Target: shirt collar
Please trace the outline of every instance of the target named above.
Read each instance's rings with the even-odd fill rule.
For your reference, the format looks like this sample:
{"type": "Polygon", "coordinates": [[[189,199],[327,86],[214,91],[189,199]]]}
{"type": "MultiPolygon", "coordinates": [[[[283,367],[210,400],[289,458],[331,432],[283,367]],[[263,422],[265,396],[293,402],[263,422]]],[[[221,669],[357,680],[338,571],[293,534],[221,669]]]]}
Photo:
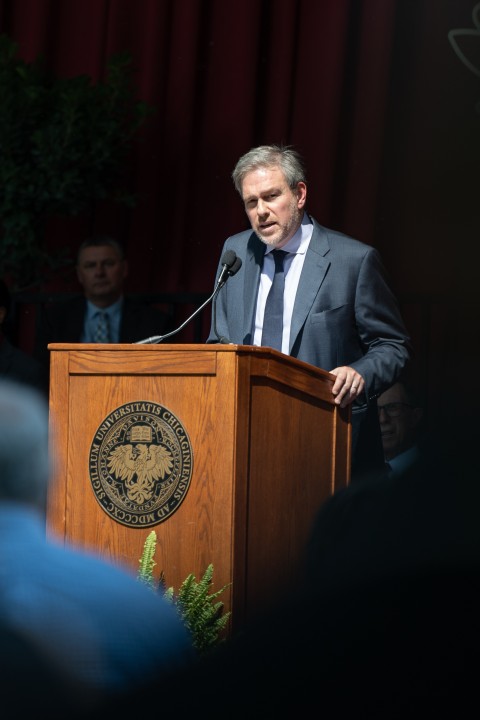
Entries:
{"type": "Polygon", "coordinates": [[[111,317],[120,310],[123,303],[123,296],[121,298],[111,305],[107,307],[103,308],[98,307],[88,300],[87,301],[87,320],[92,319],[99,311],[107,313],[111,317]]]}
{"type": "MultiPolygon", "coordinates": [[[[313,233],[313,224],[307,213],[304,213],[301,224],[293,236],[281,249],[287,253],[296,254],[305,254],[308,248],[309,243],[313,233]]],[[[269,246],[266,251],[266,255],[271,252],[276,248],[269,246]]]]}

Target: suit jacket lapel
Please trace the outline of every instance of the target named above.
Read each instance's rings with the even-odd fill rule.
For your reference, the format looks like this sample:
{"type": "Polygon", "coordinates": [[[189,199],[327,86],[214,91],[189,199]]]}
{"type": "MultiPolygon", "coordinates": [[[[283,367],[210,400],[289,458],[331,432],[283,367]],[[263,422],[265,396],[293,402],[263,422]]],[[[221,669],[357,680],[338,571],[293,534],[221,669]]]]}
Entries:
{"type": "Polygon", "coordinates": [[[293,310],[290,334],[290,352],[307,317],[330,264],[325,256],[330,249],[326,232],[313,219],[314,227],[312,237],[306,255],[299,283],[293,310]]]}
{"type": "Polygon", "coordinates": [[[253,232],[249,238],[247,248],[245,264],[246,264],[244,282],[244,318],[243,335],[245,344],[253,344],[253,328],[260,277],[266,247],[257,237],[253,232]]]}

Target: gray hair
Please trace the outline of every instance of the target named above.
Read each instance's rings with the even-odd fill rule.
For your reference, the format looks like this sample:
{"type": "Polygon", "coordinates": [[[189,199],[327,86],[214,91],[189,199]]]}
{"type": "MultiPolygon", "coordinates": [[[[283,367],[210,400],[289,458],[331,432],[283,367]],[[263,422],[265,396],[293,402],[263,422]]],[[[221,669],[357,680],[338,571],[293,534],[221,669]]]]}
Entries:
{"type": "Polygon", "coordinates": [[[44,509],[50,472],[48,441],[48,406],[43,396],[35,390],[17,382],[0,380],[0,501],[7,500],[30,504],[44,509]]]}
{"type": "Polygon", "coordinates": [[[301,155],[290,146],[283,146],[282,145],[265,145],[253,148],[240,157],[232,173],[232,178],[237,191],[242,197],[242,186],[245,175],[250,172],[259,168],[265,168],[280,167],[290,188],[294,190],[297,186],[299,182],[306,182],[306,173],[305,164],[301,155]]]}
{"type": "Polygon", "coordinates": [[[124,259],[124,250],[121,244],[115,239],[107,235],[94,235],[84,240],[79,247],[77,254],[77,265],[79,260],[81,252],[85,249],[91,247],[100,247],[109,246],[115,249],[121,261],[124,259]]]}

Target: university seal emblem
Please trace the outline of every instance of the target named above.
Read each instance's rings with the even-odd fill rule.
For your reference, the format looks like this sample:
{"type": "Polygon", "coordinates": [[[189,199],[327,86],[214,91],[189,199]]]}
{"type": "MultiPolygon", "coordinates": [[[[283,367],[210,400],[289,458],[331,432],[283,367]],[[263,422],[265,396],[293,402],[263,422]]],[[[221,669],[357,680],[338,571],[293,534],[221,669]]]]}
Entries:
{"type": "Polygon", "coordinates": [[[184,499],[189,487],[193,466],[193,454],[188,436],[179,419],[165,407],[149,401],[137,401],[121,405],[105,418],[97,430],[90,447],[89,472],[91,483],[96,499],[105,512],[117,522],[132,527],[144,528],[158,524],[174,513],[184,499]]]}

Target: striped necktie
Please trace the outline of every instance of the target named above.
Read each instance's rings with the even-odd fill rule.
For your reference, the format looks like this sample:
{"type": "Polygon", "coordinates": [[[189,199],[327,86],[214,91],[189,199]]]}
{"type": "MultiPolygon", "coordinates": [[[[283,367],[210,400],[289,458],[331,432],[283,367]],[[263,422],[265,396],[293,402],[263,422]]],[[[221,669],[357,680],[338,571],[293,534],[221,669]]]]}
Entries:
{"type": "Polygon", "coordinates": [[[109,318],[107,313],[102,311],[98,311],[95,315],[96,319],[96,326],[94,336],[94,342],[99,343],[110,343],[109,318]]]}
{"type": "Polygon", "coordinates": [[[275,264],[275,272],[271,288],[267,297],[263,322],[261,345],[268,346],[281,351],[282,347],[283,325],[284,295],[285,278],[284,269],[284,259],[288,252],[281,250],[273,250],[272,254],[275,264]]]}

